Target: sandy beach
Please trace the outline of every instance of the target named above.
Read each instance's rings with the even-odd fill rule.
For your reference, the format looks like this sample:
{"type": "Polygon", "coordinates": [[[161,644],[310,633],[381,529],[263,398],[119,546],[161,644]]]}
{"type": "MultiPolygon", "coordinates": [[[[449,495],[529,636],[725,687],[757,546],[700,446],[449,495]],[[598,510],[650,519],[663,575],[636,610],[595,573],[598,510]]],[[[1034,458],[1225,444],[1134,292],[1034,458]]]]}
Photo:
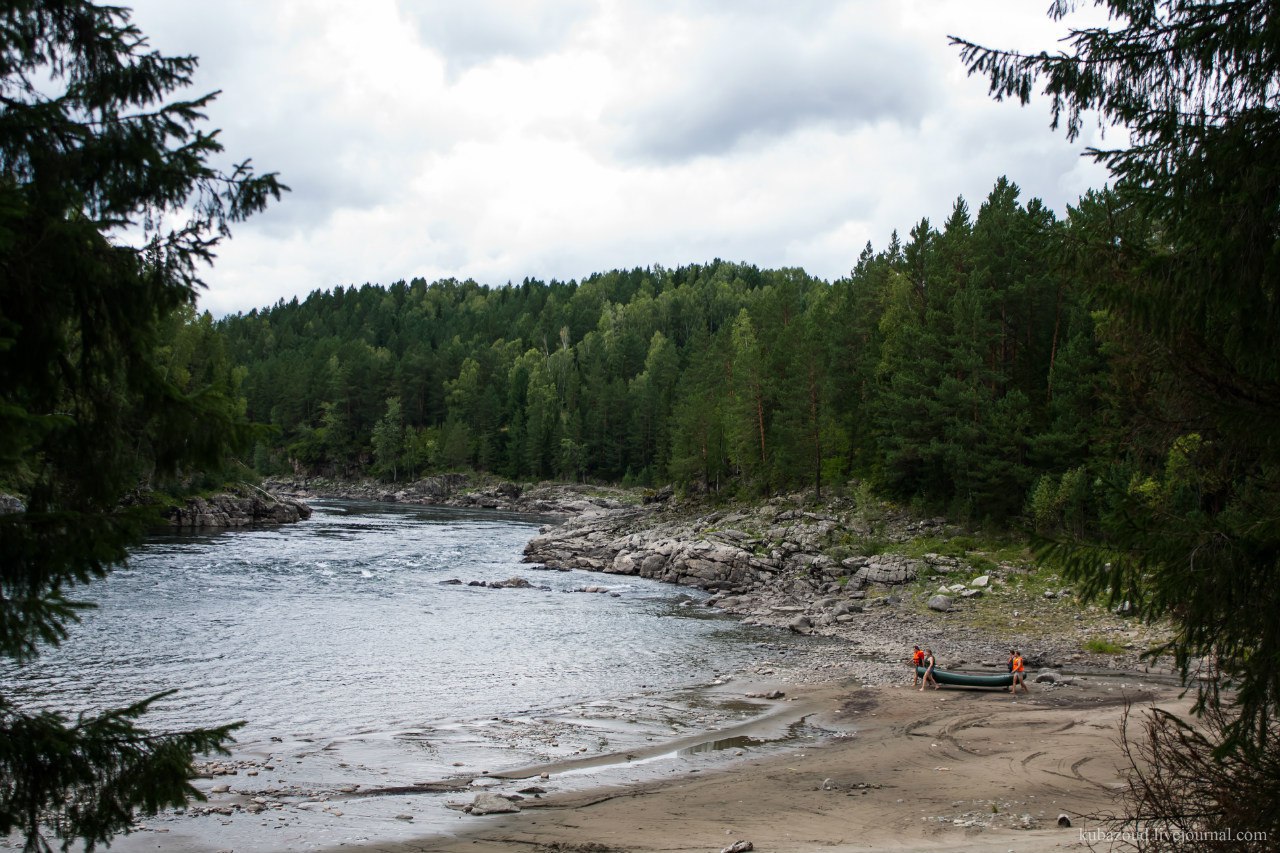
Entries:
{"type": "Polygon", "coordinates": [[[1132,675],[1087,675],[1066,686],[1034,685],[1032,694],[1013,697],[1005,692],[950,689],[920,691],[906,687],[864,687],[851,683],[803,688],[785,700],[807,723],[829,734],[819,745],[798,745],[758,758],[747,753],[715,769],[689,767],[645,782],[556,793],[557,767],[547,767],[546,794],[525,797],[517,814],[462,818],[456,832],[399,843],[365,846],[378,851],[532,851],[590,853],[669,851],[717,851],[746,840],[757,850],[784,853],[867,850],[1037,851],[1087,849],[1083,836],[1097,824],[1083,816],[1107,811],[1122,780],[1116,736],[1124,705],[1177,702],[1178,691],[1163,679],[1141,679],[1132,675]],[[1057,818],[1069,814],[1072,827],[1059,827],[1057,818]]]}

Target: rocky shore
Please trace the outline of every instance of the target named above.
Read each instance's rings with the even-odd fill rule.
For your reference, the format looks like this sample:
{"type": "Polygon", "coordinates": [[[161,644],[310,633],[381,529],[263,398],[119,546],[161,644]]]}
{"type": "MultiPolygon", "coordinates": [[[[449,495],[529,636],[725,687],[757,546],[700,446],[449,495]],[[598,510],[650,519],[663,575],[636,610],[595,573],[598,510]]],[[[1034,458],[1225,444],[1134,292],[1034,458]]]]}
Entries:
{"type": "MultiPolygon", "coordinates": [[[[866,656],[900,661],[915,643],[933,646],[943,667],[1003,668],[1009,647],[1018,646],[1032,667],[1053,679],[1055,667],[1150,668],[1139,657],[1162,633],[1102,607],[1083,605],[1058,576],[1037,566],[1030,554],[1022,550],[1014,556],[984,550],[969,533],[941,518],[921,519],[883,504],[860,506],[852,499],[836,499],[815,507],[802,496],[782,496],[761,504],[716,508],[670,501],[582,515],[543,529],[526,547],[525,560],[550,570],[583,570],[609,575],[638,576],[713,592],[706,605],[740,616],[745,622],[828,636],[866,656]]],[[[868,668],[863,683],[883,682],[868,668]]]]}
{"type": "Polygon", "coordinates": [[[404,484],[387,484],[368,480],[349,481],[320,478],[270,479],[261,484],[270,492],[302,500],[325,498],[430,506],[441,506],[569,517],[622,509],[640,500],[635,492],[607,487],[552,483],[526,485],[486,478],[475,478],[462,474],[443,474],[404,484]]]}
{"type": "MultiPolygon", "coordinates": [[[[608,576],[637,576],[708,591],[707,604],[748,623],[832,638],[843,652],[823,651],[824,659],[855,649],[863,658],[899,661],[914,643],[933,646],[943,667],[1002,668],[1009,648],[1017,646],[1035,671],[1084,666],[1148,670],[1140,655],[1162,637],[1162,632],[1102,607],[1082,604],[1061,578],[1039,567],[1026,549],[991,550],[972,532],[943,518],[921,518],[891,505],[865,498],[835,497],[817,505],[804,494],[779,496],[764,502],[719,505],[675,497],[672,492],[557,483],[523,484],[449,473],[401,485],[320,479],[269,480],[262,485],[272,493],[297,500],[333,498],[536,514],[562,518],[528,542],[524,559],[536,570],[581,570],[608,576]]],[[[836,666],[835,662],[811,660],[790,677],[809,682],[814,672],[836,666]]],[[[885,673],[868,665],[864,683],[884,683],[885,673]]],[[[591,591],[609,591],[606,578],[591,591]]]]}

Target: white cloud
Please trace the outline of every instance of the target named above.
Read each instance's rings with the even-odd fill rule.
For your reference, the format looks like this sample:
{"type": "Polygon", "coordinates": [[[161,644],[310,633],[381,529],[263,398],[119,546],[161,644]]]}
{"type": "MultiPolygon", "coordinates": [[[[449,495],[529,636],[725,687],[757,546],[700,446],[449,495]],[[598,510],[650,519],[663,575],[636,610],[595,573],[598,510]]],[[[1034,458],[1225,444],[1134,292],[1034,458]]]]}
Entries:
{"type": "Polygon", "coordinates": [[[1063,27],[1046,19],[1039,4],[931,0],[774,3],[665,0],[654,3],[377,0],[277,0],[273,3],[139,0],[136,19],[157,49],[202,57],[197,90],[223,89],[210,115],[232,156],[278,172],[294,190],[282,203],[244,223],[222,247],[201,305],[219,315],[338,285],[453,276],[494,284],[531,277],[569,279],[616,267],[702,262],[718,257],[770,266],[799,266],[828,279],[848,272],[866,241],[882,247],[895,227],[904,233],[924,215],[940,223],[961,193],[975,210],[1001,173],[1060,211],[1105,174],[1078,154],[1084,147],[1048,130],[1048,109],[992,103],[981,80],[968,78],[946,36],[953,32],[998,45],[1050,47],[1063,27]]]}

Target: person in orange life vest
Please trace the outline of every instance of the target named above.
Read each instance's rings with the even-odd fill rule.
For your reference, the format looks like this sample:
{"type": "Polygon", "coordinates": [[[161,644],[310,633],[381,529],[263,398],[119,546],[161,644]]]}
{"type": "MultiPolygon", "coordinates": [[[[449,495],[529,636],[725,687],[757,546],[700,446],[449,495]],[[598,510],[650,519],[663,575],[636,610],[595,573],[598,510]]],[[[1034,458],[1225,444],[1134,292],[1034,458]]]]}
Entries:
{"type": "Polygon", "coordinates": [[[920,677],[919,669],[923,664],[925,653],[916,644],[912,657],[913,687],[918,684],[920,677]]]}
{"type": "Polygon", "coordinates": [[[1020,684],[1024,693],[1029,691],[1025,683],[1025,666],[1023,658],[1018,650],[1014,650],[1011,665],[1011,670],[1013,677],[1013,681],[1010,688],[1010,693],[1016,693],[1017,688],[1020,684]]]}

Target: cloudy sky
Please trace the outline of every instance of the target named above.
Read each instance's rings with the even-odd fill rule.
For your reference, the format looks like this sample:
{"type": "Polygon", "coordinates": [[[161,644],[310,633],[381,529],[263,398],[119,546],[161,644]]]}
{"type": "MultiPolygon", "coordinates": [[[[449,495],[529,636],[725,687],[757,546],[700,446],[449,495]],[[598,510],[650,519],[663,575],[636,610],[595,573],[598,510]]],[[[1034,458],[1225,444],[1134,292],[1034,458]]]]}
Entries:
{"type": "Polygon", "coordinates": [[[991,102],[982,79],[967,78],[947,35],[1023,49],[1053,48],[1065,25],[1046,17],[1047,0],[547,0],[122,0],[157,50],[201,57],[195,91],[223,90],[209,115],[231,155],[280,174],[293,191],[280,203],[239,227],[221,249],[200,306],[219,316],[342,285],[454,276],[496,286],[528,277],[572,279],[617,267],[683,264],[721,258],[771,267],[798,266],[829,280],[847,273],[867,240],[878,248],[926,215],[939,223],[962,194],[975,210],[1002,173],[1060,212],[1106,175],[1080,152],[1097,138],[1090,129],[1075,143],[1050,130],[1044,102],[1027,108],[991,102]]]}

